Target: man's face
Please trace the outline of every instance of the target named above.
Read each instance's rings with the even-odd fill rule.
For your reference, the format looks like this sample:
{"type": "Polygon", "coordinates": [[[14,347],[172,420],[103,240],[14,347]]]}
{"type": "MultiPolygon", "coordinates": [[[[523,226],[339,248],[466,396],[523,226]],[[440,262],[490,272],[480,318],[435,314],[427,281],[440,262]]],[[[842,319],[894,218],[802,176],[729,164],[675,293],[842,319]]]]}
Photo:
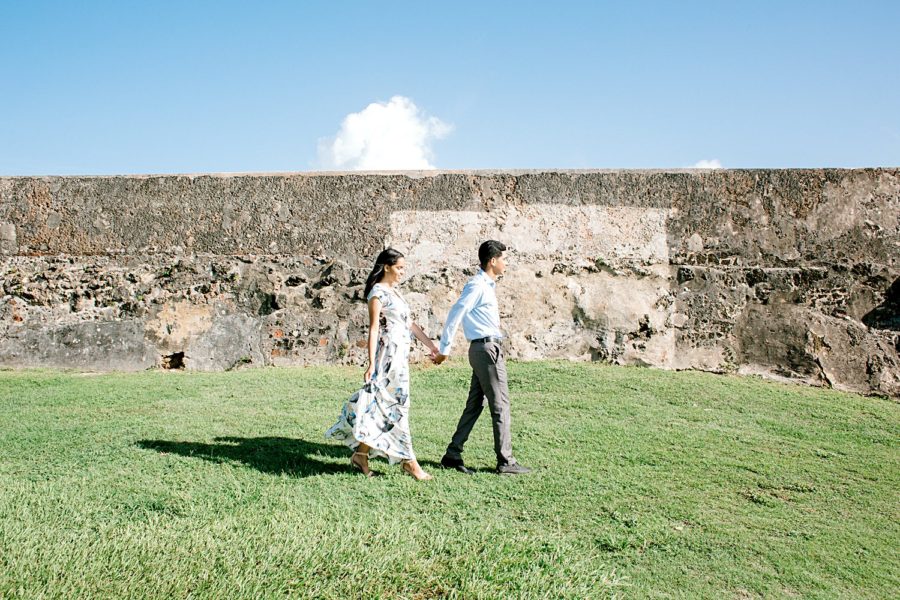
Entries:
{"type": "Polygon", "coordinates": [[[504,273],[506,266],[505,253],[490,260],[494,271],[497,275],[501,275],[504,273]]]}

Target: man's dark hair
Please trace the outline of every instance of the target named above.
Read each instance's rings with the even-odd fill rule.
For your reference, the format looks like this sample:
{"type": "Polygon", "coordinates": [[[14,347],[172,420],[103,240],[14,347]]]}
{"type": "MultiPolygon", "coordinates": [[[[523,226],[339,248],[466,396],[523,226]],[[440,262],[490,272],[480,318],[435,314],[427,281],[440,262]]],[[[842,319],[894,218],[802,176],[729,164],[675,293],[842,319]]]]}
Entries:
{"type": "Polygon", "coordinates": [[[479,261],[482,269],[485,269],[490,260],[497,257],[500,257],[507,248],[503,243],[495,240],[488,240],[480,245],[478,252],[479,261]]]}

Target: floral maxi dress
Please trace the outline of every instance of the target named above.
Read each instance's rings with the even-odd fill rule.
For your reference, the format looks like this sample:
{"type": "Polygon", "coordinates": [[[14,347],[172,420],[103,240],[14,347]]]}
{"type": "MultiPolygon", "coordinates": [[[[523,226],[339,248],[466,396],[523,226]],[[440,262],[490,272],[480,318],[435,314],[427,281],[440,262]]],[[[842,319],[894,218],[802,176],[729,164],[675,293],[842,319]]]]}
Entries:
{"type": "Polygon", "coordinates": [[[326,432],[325,436],[341,441],[354,450],[363,442],[370,447],[369,456],[381,456],[387,458],[391,464],[406,460],[414,460],[409,423],[409,356],[411,341],[409,307],[401,297],[386,286],[376,283],[366,301],[376,296],[381,302],[380,326],[372,378],[344,404],[338,421],[326,432]]]}

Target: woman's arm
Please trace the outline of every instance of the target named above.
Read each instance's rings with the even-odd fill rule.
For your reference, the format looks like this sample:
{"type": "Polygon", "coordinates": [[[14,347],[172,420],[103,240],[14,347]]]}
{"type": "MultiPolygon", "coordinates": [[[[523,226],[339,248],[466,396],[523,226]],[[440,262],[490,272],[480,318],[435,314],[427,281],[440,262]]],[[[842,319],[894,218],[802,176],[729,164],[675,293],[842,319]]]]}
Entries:
{"type": "Polygon", "coordinates": [[[375,357],[380,328],[379,323],[381,308],[381,301],[376,297],[372,297],[368,303],[369,323],[368,350],[368,366],[364,374],[364,383],[368,383],[372,376],[374,368],[375,357]]]}
{"type": "Polygon", "coordinates": [[[416,338],[426,346],[429,350],[431,352],[432,358],[437,355],[438,349],[432,340],[427,336],[419,325],[413,322],[410,327],[410,329],[416,338]]]}

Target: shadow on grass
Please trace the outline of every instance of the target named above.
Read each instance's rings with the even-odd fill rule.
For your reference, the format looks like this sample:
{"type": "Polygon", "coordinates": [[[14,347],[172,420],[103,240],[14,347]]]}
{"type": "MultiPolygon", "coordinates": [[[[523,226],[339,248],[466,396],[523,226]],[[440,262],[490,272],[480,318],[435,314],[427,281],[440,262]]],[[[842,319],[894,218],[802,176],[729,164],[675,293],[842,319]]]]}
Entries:
{"type": "Polygon", "coordinates": [[[257,437],[253,438],[231,437],[217,437],[210,443],[158,440],[139,440],[135,444],[142,448],[159,452],[163,454],[173,454],[202,459],[217,463],[242,463],[264,473],[302,477],[323,474],[346,473],[353,471],[348,462],[350,453],[346,447],[330,444],[310,442],[300,439],[276,437],[257,437]],[[321,461],[322,457],[342,459],[339,463],[321,461]]]}

